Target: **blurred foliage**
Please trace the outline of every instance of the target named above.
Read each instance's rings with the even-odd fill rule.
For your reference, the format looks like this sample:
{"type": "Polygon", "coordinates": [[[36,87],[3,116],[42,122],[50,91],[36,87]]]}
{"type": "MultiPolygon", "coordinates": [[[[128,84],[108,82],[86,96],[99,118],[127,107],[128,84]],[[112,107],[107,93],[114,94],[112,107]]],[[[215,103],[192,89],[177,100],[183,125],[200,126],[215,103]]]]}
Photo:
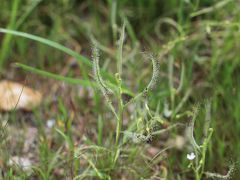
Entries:
{"type": "MultiPolygon", "coordinates": [[[[240,36],[240,5],[238,1],[224,0],[225,1],[210,0],[124,0],[39,0],[22,0],[17,10],[16,22],[12,27],[16,30],[40,36],[50,40],[58,42],[90,58],[91,42],[95,39],[101,51],[102,67],[110,72],[115,73],[118,33],[125,19],[127,34],[124,47],[124,54],[126,58],[124,62],[124,74],[123,78],[127,85],[135,92],[142,90],[151,76],[150,65],[142,52],[151,52],[161,57],[162,78],[158,88],[150,98],[150,109],[157,109],[159,102],[162,111],[165,100],[170,101],[170,106],[174,109],[183,98],[187,91],[191,89],[192,93],[183,107],[183,112],[190,109],[194,103],[202,102],[206,99],[212,99],[212,126],[215,131],[213,135],[213,141],[208,151],[207,169],[212,171],[225,172],[228,158],[239,161],[240,144],[239,140],[240,132],[240,92],[240,44],[238,40],[240,36]],[[173,67],[174,88],[179,84],[179,79],[183,65],[185,68],[182,90],[171,101],[171,91],[169,83],[169,65],[173,58],[173,67]]],[[[64,68],[71,58],[67,55],[41,44],[17,37],[12,37],[11,42],[7,46],[9,50],[6,57],[2,76],[6,76],[12,62],[19,62],[53,72],[58,73],[64,68]]],[[[0,26],[5,28],[9,26],[13,7],[13,1],[0,0],[1,7],[0,26]]],[[[169,159],[170,167],[174,165],[176,170],[187,168],[187,161],[185,155],[176,151],[170,154],[174,158],[169,159]]],[[[202,135],[202,122],[197,120],[196,136],[199,140],[202,135]]],[[[106,112],[102,111],[101,103],[96,95],[95,99],[96,104],[100,106],[95,113],[100,113],[104,116],[106,112]]],[[[78,76],[80,72],[70,71],[65,75],[78,76]]],[[[4,39],[4,35],[0,33],[0,43],[4,39]]],[[[92,69],[86,69],[87,75],[92,69]]],[[[201,112],[198,119],[203,119],[201,112]]],[[[175,173],[173,168],[171,174],[175,173]]],[[[172,121],[177,122],[178,118],[172,121]]]]}

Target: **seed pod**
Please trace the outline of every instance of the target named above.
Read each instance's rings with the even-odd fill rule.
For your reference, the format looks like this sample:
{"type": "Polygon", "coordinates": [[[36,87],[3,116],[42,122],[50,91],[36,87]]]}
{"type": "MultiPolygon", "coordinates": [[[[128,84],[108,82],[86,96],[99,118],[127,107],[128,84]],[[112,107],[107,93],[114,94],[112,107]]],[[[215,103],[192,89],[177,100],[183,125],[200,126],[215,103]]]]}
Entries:
{"type": "Polygon", "coordinates": [[[156,88],[158,81],[159,83],[160,73],[160,63],[158,59],[157,59],[152,55],[150,55],[151,61],[152,61],[153,71],[151,80],[148,85],[146,89],[146,91],[153,90],[156,88]]]}

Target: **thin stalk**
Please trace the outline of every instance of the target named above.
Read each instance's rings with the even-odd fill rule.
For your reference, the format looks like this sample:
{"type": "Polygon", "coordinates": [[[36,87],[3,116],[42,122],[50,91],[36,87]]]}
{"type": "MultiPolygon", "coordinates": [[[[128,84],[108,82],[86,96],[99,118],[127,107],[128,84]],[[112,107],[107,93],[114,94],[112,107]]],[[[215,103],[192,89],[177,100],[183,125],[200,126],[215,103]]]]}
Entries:
{"type": "Polygon", "coordinates": [[[200,180],[204,172],[205,165],[206,153],[208,145],[209,142],[213,133],[213,129],[211,127],[209,130],[209,134],[207,138],[207,140],[206,138],[203,144],[202,157],[200,164],[201,162],[202,165],[200,175],[200,180]]]}
{"type": "Polygon", "coordinates": [[[112,31],[113,35],[113,42],[116,42],[117,38],[117,28],[116,19],[117,11],[116,13],[117,9],[117,0],[113,0],[113,2],[112,0],[110,4],[111,6],[111,14],[110,18],[112,31]]]}
{"type": "MultiPolygon", "coordinates": [[[[2,70],[4,64],[9,52],[9,47],[12,39],[12,35],[10,34],[6,34],[4,38],[2,44],[0,54],[0,70],[2,70]]],[[[12,8],[10,21],[7,27],[7,29],[15,29],[15,27],[18,9],[20,2],[20,0],[14,0],[13,3],[12,8]]]]}
{"type": "Polygon", "coordinates": [[[121,78],[122,74],[123,56],[123,48],[125,32],[125,21],[122,28],[122,29],[118,46],[117,60],[118,60],[117,66],[118,72],[116,75],[117,82],[118,88],[117,98],[118,100],[118,114],[116,131],[116,135],[115,148],[116,148],[114,164],[118,158],[119,154],[119,150],[120,142],[119,144],[120,134],[122,129],[123,117],[124,106],[122,98],[122,80],[121,78]]]}
{"type": "Polygon", "coordinates": [[[197,170],[196,169],[195,174],[196,180],[201,180],[201,179],[197,170]]]}
{"type": "MultiPolygon", "coordinates": [[[[116,146],[120,145],[119,144],[119,139],[122,127],[123,117],[123,113],[124,107],[122,97],[122,81],[121,77],[122,75],[123,57],[123,48],[125,32],[125,20],[122,27],[122,28],[118,45],[117,61],[117,67],[118,73],[115,75],[116,77],[118,88],[118,92],[117,96],[118,102],[118,115],[116,131],[116,146]]],[[[115,3],[115,1],[112,2],[115,3]]]]}
{"type": "Polygon", "coordinates": [[[119,150],[120,144],[119,142],[121,130],[122,130],[123,116],[124,107],[122,97],[122,81],[120,76],[117,72],[116,77],[118,85],[117,99],[118,101],[118,109],[117,116],[118,116],[117,121],[116,132],[115,147],[115,151],[114,166],[119,156],[119,152],[120,152],[119,150]]]}
{"type": "Polygon", "coordinates": [[[31,14],[34,10],[40,3],[42,0],[37,0],[33,1],[31,5],[25,12],[18,20],[16,23],[16,25],[15,29],[19,29],[24,22],[31,14]]]}
{"type": "Polygon", "coordinates": [[[117,76],[118,85],[119,87],[117,97],[119,103],[118,104],[117,122],[116,131],[115,148],[114,161],[113,165],[115,166],[115,165],[120,153],[120,144],[119,142],[121,130],[122,130],[123,116],[124,107],[122,97],[122,90],[121,86],[122,84],[121,79],[119,75],[120,74],[115,75],[117,76]]]}
{"type": "Polygon", "coordinates": [[[123,106],[122,99],[120,100],[121,97],[120,95],[120,98],[117,98],[122,102],[119,103],[118,114],[118,118],[116,132],[116,146],[119,146],[119,139],[122,127],[123,119],[123,108],[124,110],[123,106]]]}
{"type": "Polygon", "coordinates": [[[121,34],[119,42],[118,58],[118,66],[117,64],[118,68],[118,73],[120,78],[121,78],[122,72],[123,56],[123,46],[124,42],[125,30],[125,22],[124,20],[123,26],[121,32],[121,34]]]}
{"type": "Polygon", "coordinates": [[[174,65],[174,58],[172,57],[170,57],[168,67],[168,71],[169,87],[170,92],[171,104],[171,108],[172,110],[176,108],[174,108],[175,104],[175,92],[173,80],[173,73],[174,69],[173,71],[174,65]]]}

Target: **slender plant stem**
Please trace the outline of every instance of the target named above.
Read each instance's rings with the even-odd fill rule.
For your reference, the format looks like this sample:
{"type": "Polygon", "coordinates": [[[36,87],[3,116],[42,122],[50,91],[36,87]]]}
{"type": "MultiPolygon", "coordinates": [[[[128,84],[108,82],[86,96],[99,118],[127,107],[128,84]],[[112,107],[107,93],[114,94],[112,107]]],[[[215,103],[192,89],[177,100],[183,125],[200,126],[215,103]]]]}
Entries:
{"type": "MultiPolygon", "coordinates": [[[[9,49],[12,38],[12,35],[11,34],[7,34],[4,38],[2,42],[0,53],[0,72],[2,69],[6,59],[8,56],[8,55],[10,48],[9,49]]],[[[7,27],[9,29],[15,29],[15,26],[18,9],[20,2],[20,0],[14,0],[13,2],[11,16],[10,21],[7,27]]]]}
{"type": "Polygon", "coordinates": [[[121,80],[120,76],[119,75],[118,73],[116,76],[117,77],[118,85],[118,91],[117,95],[118,101],[119,102],[118,105],[117,121],[116,132],[115,149],[114,157],[114,161],[113,165],[115,166],[117,160],[119,156],[120,148],[120,144],[119,142],[121,130],[122,130],[123,116],[124,107],[122,97],[121,80]]]}
{"type": "MultiPolygon", "coordinates": [[[[117,126],[116,131],[116,146],[119,146],[119,140],[122,127],[123,117],[123,108],[121,107],[119,107],[118,118],[117,126]]],[[[120,104],[119,106],[121,106],[120,104]]]]}
{"type": "Polygon", "coordinates": [[[203,144],[202,157],[202,163],[201,161],[202,165],[200,175],[200,179],[204,173],[205,165],[206,154],[207,148],[213,132],[213,130],[211,127],[209,130],[209,134],[207,138],[207,140],[206,138],[203,144]]]}
{"type": "Polygon", "coordinates": [[[119,101],[118,108],[118,117],[117,121],[116,134],[116,147],[119,146],[119,139],[122,127],[123,117],[123,113],[124,107],[122,99],[122,93],[121,84],[121,80],[119,76],[118,78],[118,83],[119,87],[118,96],[118,103],[119,101]]]}

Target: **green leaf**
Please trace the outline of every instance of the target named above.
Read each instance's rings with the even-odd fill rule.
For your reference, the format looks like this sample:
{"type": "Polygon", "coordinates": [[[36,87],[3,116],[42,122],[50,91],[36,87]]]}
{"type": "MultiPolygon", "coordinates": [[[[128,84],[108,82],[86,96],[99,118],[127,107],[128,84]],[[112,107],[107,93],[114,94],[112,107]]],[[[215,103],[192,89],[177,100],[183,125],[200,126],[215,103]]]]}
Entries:
{"type": "MultiPolygon", "coordinates": [[[[88,67],[92,67],[92,62],[87,58],[68,48],[58,43],[41,37],[27,33],[18,31],[11,30],[3,28],[0,28],[0,33],[4,33],[11,34],[17,36],[22,37],[36,41],[44,44],[59,50],[75,58],[80,62],[81,62],[88,66],[88,67]]],[[[95,86],[96,84],[91,81],[87,80],[83,80],[72,78],[64,77],[60,75],[58,75],[34,68],[23,64],[17,63],[17,65],[25,70],[41,75],[52,78],[57,80],[61,80],[68,83],[75,84],[80,84],[84,86],[95,86]]],[[[100,71],[104,77],[105,77],[110,81],[109,83],[112,87],[116,88],[117,87],[116,83],[116,79],[112,75],[101,69],[100,71]]],[[[133,95],[134,93],[130,91],[127,87],[123,85],[123,92],[130,95],[133,95]]]]}
{"type": "Polygon", "coordinates": [[[91,86],[96,86],[96,83],[91,81],[78,79],[74,78],[67,77],[55,74],[42,70],[40,70],[36,68],[32,67],[19,63],[15,63],[16,66],[23,69],[24,70],[37,74],[43,76],[58,80],[71,84],[78,84],[86,87],[90,86],[93,87],[91,86]]]}
{"type": "Polygon", "coordinates": [[[43,44],[45,44],[61,51],[75,58],[79,61],[84,63],[86,65],[90,67],[92,66],[92,65],[91,61],[87,58],[66,47],[60,44],[44,38],[30,34],[18,31],[11,30],[2,28],[0,28],[0,32],[3,33],[11,34],[17,36],[24,37],[32,40],[37,41],[43,44]]]}

